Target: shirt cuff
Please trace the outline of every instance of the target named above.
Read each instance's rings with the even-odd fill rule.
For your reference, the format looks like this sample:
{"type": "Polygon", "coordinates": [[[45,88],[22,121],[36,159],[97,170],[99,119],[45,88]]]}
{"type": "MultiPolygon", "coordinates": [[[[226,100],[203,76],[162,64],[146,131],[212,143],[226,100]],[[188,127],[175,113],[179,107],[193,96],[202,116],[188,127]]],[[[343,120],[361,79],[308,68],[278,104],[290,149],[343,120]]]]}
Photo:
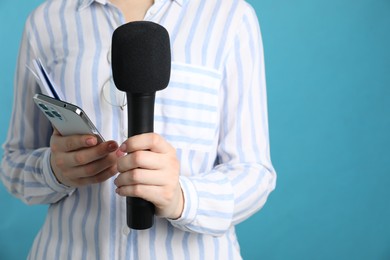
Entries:
{"type": "Polygon", "coordinates": [[[180,176],[180,177],[179,181],[183,192],[184,200],[184,206],[182,214],[180,218],[176,219],[169,219],[170,223],[174,226],[179,228],[184,226],[193,222],[197,214],[199,204],[197,191],[194,185],[187,176],[180,176]]]}
{"type": "Polygon", "coordinates": [[[54,172],[52,170],[50,160],[51,153],[50,149],[46,149],[48,150],[44,153],[43,161],[42,163],[43,165],[42,169],[43,171],[43,176],[49,188],[56,192],[70,195],[70,194],[74,192],[75,188],[64,185],[59,182],[55,176],[54,172]]]}

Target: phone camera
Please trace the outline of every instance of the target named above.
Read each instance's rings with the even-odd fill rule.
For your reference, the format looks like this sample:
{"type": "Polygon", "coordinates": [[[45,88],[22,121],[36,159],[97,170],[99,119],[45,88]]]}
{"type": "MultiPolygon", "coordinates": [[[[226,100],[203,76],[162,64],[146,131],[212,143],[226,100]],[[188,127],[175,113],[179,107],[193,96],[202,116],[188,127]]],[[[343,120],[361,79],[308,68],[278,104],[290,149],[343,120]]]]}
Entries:
{"type": "Polygon", "coordinates": [[[62,120],[62,118],[61,114],[54,110],[51,111],[51,112],[54,116],[60,120],[62,120]]]}
{"type": "Polygon", "coordinates": [[[61,117],[61,115],[56,111],[51,111],[52,113],[53,114],[57,117],[61,117]]]}
{"type": "Polygon", "coordinates": [[[49,108],[45,105],[41,103],[39,103],[39,106],[43,109],[47,111],[48,109],[49,108]]]}
{"type": "Polygon", "coordinates": [[[45,111],[45,115],[46,113],[49,117],[54,118],[56,117],[50,112],[49,111],[45,111]]]}

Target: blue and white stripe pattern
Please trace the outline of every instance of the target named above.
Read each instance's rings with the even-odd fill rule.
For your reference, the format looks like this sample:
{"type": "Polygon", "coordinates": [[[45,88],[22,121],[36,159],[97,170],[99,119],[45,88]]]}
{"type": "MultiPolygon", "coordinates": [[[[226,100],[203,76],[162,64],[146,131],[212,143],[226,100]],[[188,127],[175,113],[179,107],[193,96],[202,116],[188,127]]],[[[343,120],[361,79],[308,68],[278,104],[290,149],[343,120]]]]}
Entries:
{"type": "Polygon", "coordinates": [[[103,183],[76,189],[65,187],[57,182],[51,171],[49,161],[49,142],[52,131],[50,124],[35,106],[31,98],[39,89],[33,76],[26,68],[33,58],[40,58],[67,101],[82,106],[106,140],[113,139],[120,143],[125,140],[126,111],[107,103],[102,96],[102,87],[111,76],[110,46],[113,30],[125,21],[120,11],[106,0],[50,0],[45,2],[32,13],[27,21],[21,46],[15,82],[14,105],[1,171],[1,179],[10,192],[28,204],[50,204],[47,217],[32,246],[28,259],[240,259],[240,251],[233,226],[248,218],[262,207],[275,186],[276,176],[270,160],[264,61],[261,37],[256,13],[244,0],[156,0],[144,19],[159,23],[169,30],[172,52],[172,70],[169,88],[157,93],[155,112],[155,131],[165,137],[177,150],[177,155],[181,163],[181,183],[185,198],[185,205],[182,217],[176,220],[156,218],[153,228],[143,231],[128,230],[125,219],[125,199],[116,195],[113,178],[103,183]]]}

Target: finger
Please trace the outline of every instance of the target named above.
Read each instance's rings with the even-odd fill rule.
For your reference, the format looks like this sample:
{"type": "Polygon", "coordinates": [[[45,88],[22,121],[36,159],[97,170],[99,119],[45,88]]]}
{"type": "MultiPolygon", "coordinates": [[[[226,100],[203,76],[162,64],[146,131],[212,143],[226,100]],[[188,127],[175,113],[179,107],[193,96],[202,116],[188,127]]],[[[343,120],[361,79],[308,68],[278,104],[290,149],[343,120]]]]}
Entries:
{"type": "Polygon", "coordinates": [[[123,152],[129,153],[140,150],[149,150],[158,153],[167,153],[172,152],[173,148],[163,137],[155,133],[145,133],[147,134],[143,134],[137,135],[127,139],[121,146],[120,149],[123,152]]]}
{"type": "Polygon", "coordinates": [[[180,187],[178,184],[175,188],[167,189],[161,186],[143,185],[129,185],[127,186],[123,186],[116,189],[116,193],[121,196],[136,197],[144,199],[144,200],[152,202],[156,207],[164,207],[168,206],[172,202],[177,201],[177,197],[182,194],[180,194],[180,187]]]}
{"type": "Polygon", "coordinates": [[[160,202],[159,196],[161,193],[161,187],[157,186],[145,185],[137,184],[139,185],[130,185],[119,187],[116,189],[116,193],[121,196],[136,197],[149,201],[155,204],[159,202],[160,202]]]}
{"type": "Polygon", "coordinates": [[[88,178],[93,177],[102,172],[112,167],[115,167],[115,171],[117,172],[116,160],[117,160],[115,153],[113,153],[109,155],[85,165],[69,168],[65,171],[63,172],[63,176],[75,182],[79,182],[79,180],[88,178]]]}
{"type": "Polygon", "coordinates": [[[107,168],[91,177],[87,177],[79,179],[79,184],[83,186],[93,184],[101,183],[109,179],[117,174],[117,170],[116,165],[114,165],[112,166],[107,168]]]}
{"type": "Polygon", "coordinates": [[[89,164],[102,158],[113,152],[115,152],[118,148],[118,144],[114,141],[107,141],[96,146],[68,153],[64,155],[62,160],[64,164],[70,166],[68,167],[73,167],[85,165],[89,164]]]}
{"type": "Polygon", "coordinates": [[[138,151],[130,153],[118,159],[118,170],[119,172],[123,172],[131,170],[138,168],[142,168],[152,170],[156,170],[164,168],[166,158],[160,154],[152,152],[153,151],[144,151],[140,150],[142,151],[138,151]]]}
{"type": "Polygon", "coordinates": [[[141,198],[154,204],[156,208],[156,215],[158,216],[176,219],[180,217],[183,211],[184,205],[184,198],[182,190],[179,184],[174,187],[170,189],[158,186],[142,185],[138,185],[124,186],[116,189],[116,193],[121,196],[136,197],[141,198]]]}
{"type": "Polygon", "coordinates": [[[114,183],[117,187],[121,187],[123,186],[139,184],[146,185],[163,186],[168,184],[168,179],[165,175],[158,171],[143,169],[138,168],[130,171],[124,172],[119,174],[115,180],[114,183]]]}
{"type": "Polygon", "coordinates": [[[50,146],[52,151],[55,152],[68,152],[80,150],[82,148],[91,147],[97,145],[98,141],[96,137],[97,136],[89,135],[79,135],[63,136],[55,129],[54,129],[52,137],[50,141],[50,146]]]}

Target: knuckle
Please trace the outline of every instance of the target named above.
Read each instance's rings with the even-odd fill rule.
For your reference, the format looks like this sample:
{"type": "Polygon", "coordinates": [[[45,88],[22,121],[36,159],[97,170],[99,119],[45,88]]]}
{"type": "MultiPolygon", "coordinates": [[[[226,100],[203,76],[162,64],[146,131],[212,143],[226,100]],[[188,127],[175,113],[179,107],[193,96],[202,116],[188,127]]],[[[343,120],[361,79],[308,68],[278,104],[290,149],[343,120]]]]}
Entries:
{"type": "Polygon", "coordinates": [[[141,181],[141,177],[142,173],[141,174],[141,169],[134,169],[132,172],[131,176],[130,174],[130,180],[134,182],[135,183],[139,183],[141,181]]]}
{"type": "Polygon", "coordinates": [[[173,198],[173,194],[174,194],[172,190],[170,189],[166,189],[164,193],[164,197],[168,200],[171,200],[173,198]]]}
{"type": "Polygon", "coordinates": [[[74,158],[75,162],[79,165],[84,165],[86,163],[86,159],[84,155],[80,153],[75,153],[74,158]]]}
{"type": "Polygon", "coordinates": [[[65,147],[67,150],[68,151],[72,151],[74,148],[74,143],[72,139],[70,138],[66,138],[65,143],[65,147]]]}
{"type": "Polygon", "coordinates": [[[169,157],[168,162],[168,164],[172,166],[173,168],[177,169],[181,166],[180,165],[177,159],[175,158],[177,157],[169,157]]]}
{"type": "Polygon", "coordinates": [[[178,160],[174,157],[166,157],[164,161],[165,165],[166,165],[166,169],[169,173],[171,176],[176,175],[180,172],[180,164],[178,160]]]}
{"type": "Polygon", "coordinates": [[[158,134],[154,133],[151,136],[150,140],[151,142],[151,146],[154,147],[158,146],[161,140],[161,138],[158,134]]]}
{"type": "Polygon", "coordinates": [[[141,197],[142,195],[142,189],[140,185],[134,185],[132,189],[132,192],[135,197],[141,197]]]}
{"type": "Polygon", "coordinates": [[[61,169],[64,168],[65,164],[65,160],[61,157],[55,157],[54,160],[55,165],[59,168],[61,169]]]}
{"type": "Polygon", "coordinates": [[[126,163],[127,165],[127,158],[123,157],[121,158],[119,158],[116,164],[117,165],[117,169],[119,172],[123,172],[127,170],[126,163]]]}
{"type": "Polygon", "coordinates": [[[84,172],[86,176],[94,176],[96,173],[96,169],[93,165],[89,165],[85,167],[84,172]]]}
{"type": "Polygon", "coordinates": [[[137,165],[141,164],[142,160],[142,151],[136,151],[135,153],[134,151],[132,155],[133,163],[137,165]]]}
{"type": "Polygon", "coordinates": [[[50,148],[53,153],[57,153],[59,150],[58,144],[54,143],[55,142],[50,142],[50,148]]]}

